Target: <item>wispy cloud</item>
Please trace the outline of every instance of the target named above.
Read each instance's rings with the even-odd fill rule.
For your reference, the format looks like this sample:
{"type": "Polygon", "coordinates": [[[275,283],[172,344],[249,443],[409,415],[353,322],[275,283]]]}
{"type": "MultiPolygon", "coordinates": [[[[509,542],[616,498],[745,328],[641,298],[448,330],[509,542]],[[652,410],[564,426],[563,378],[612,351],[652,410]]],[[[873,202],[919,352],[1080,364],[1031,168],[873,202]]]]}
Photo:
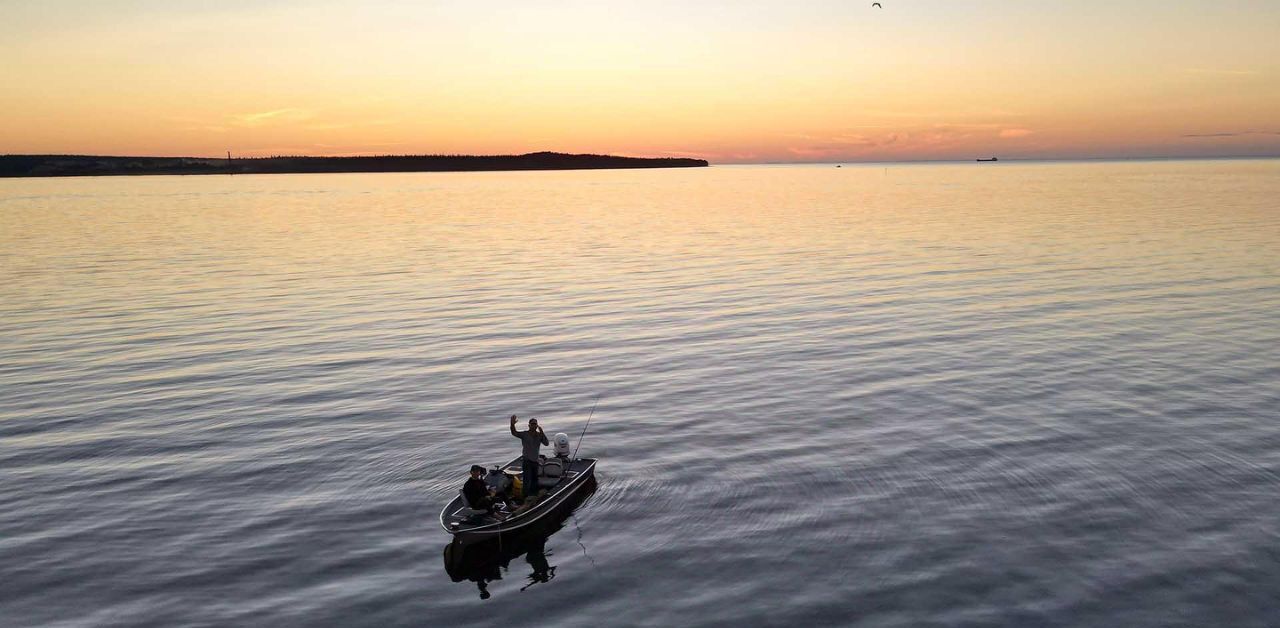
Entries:
{"type": "Polygon", "coordinates": [[[303,122],[315,118],[315,113],[309,110],[293,108],[285,108],[269,111],[245,113],[230,116],[230,123],[237,126],[248,127],[257,127],[270,124],[303,122]]]}
{"type": "Polygon", "coordinates": [[[995,119],[1023,117],[1023,112],[1001,108],[974,108],[970,107],[945,110],[901,110],[861,109],[856,111],[857,115],[869,118],[905,119],[937,120],[972,119],[995,119]]]}
{"type": "Polygon", "coordinates": [[[190,126],[182,127],[181,130],[185,131],[205,133],[214,133],[218,134],[227,133],[229,129],[225,126],[213,125],[194,125],[190,126]]]}
{"type": "Polygon", "coordinates": [[[272,146],[268,147],[247,147],[239,150],[238,154],[246,156],[315,155],[334,156],[363,156],[408,153],[415,152],[402,150],[411,144],[407,142],[371,142],[369,143],[347,144],[314,143],[308,144],[272,146]]]}
{"type": "Polygon", "coordinates": [[[236,151],[237,155],[256,157],[309,155],[315,154],[317,148],[313,145],[303,145],[301,146],[281,146],[250,148],[243,148],[236,151]]]}
{"type": "Polygon", "coordinates": [[[1187,138],[1215,138],[1236,137],[1254,135],[1280,136],[1280,132],[1272,131],[1251,131],[1222,132],[1194,134],[1185,134],[1180,137],[1187,138]]]}
{"type": "Polygon", "coordinates": [[[700,151],[690,149],[690,150],[677,149],[675,150],[660,150],[650,151],[652,154],[673,157],[688,157],[708,159],[716,158],[721,156],[719,153],[700,151]]]}
{"type": "Polygon", "coordinates": [[[1022,126],[1013,126],[992,122],[964,122],[951,121],[922,125],[898,125],[893,130],[862,127],[847,127],[831,133],[801,132],[781,134],[796,141],[785,149],[789,154],[802,159],[857,158],[918,153],[937,153],[958,150],[977,145],[987,145],[996,140],[1019,140],[1037,134],[1034,129],[1022,126]]]}
{"type": "Polygon", "coordinates": [[[804,158],[817,158],[853,154],[863,154],[878,147],[898,142],[899,134],[893,133],[877,137],[858,133],[850,133],[846,132],[831,135],[819,136],[804,134],[793,134],[794,137],[811,141],[816,143],[803,146],[794,146],[787,148],[791,154],[804,158]]]}
{"type": "Polygon", "coordinates": [[[319,121],[306,125],[306,130],[319,131],[340,130],[344,129],[388,126],[396,124],[399,120],[391,119],[374,119],[370,120],[359,120],[348,122],[331,122],[319,121]]]}
{"type": "Polygon", "coordinates": [[[373,143],[349,144],[337,144],[319,143],[315,144],[316,147],[327,150],[370,150],[410,145],[408,142],[375,142],[373,143]]]}
{"type": "Polygon", "coordinates": [[[1226,69],[1204,68],[1187,68],[1183,70],[1187,73],[1196,74],[1225,75],[1228,76],[1248,76],[1261,74],[1258,70],[1242,69],[1226,69]]]}

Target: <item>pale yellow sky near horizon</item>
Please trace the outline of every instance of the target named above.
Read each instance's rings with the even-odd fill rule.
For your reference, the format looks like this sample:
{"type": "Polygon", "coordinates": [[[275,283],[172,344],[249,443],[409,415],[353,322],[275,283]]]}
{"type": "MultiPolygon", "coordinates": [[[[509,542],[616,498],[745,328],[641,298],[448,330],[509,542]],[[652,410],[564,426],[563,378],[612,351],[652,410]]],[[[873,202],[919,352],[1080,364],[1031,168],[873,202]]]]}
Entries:
{"type": "Polygon", "coordinates": [[[0,153],[215,155],[442,153],[592,152],[648,156],[687,155],[719,162],[932,159],[980,157],[1079,157],[1280,155],[1280,3],[1255,0],[1168,2],[1137,0],[1054,2],[882,0],[883,10],[863,1],[706,0],[469,2],[374,0],[358,4],[323,0],[248,1],[56,0],[37,2],[0,1],[0,153]]]}

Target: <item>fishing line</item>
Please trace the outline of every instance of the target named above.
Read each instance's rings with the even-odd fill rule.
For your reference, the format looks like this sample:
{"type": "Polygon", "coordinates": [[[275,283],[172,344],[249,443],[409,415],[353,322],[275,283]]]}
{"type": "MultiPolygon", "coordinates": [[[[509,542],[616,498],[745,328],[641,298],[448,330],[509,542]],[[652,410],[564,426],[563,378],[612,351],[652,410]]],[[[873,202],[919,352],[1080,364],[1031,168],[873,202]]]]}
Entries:
{"type": "Polygon", "coordinates": [[[577,452],[588,428],[592,417],[600,399],[600,394],[598,394],[586,424],[578,442],[575,448],[572,458],[573,462],[577,460],[577,452]]]}

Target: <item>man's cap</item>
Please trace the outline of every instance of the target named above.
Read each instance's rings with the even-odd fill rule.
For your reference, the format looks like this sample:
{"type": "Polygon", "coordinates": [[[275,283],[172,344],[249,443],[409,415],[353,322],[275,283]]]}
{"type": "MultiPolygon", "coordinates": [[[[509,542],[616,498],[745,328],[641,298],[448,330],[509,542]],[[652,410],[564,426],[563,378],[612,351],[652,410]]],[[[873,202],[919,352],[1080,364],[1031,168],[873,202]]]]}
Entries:
{"type": "Polygon", "coordinates": [[[472,465],[470,469],[471,472],[484,472],[485,470],[484,466],[478,465],[472,465]]]}

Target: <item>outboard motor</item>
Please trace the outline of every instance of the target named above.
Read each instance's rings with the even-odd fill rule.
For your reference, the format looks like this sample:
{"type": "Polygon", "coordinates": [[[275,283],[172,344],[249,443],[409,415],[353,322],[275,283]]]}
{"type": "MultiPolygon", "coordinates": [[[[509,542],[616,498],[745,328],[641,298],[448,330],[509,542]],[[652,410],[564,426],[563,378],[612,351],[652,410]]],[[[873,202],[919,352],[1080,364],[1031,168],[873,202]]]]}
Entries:
{"type": "Polygon", "coordinates": [[[569,437],[564,433],[558,433],[554,435],[553,440],[554,453],[556,457],[568,459],[570,453],[570,444],[569,437]]]}

